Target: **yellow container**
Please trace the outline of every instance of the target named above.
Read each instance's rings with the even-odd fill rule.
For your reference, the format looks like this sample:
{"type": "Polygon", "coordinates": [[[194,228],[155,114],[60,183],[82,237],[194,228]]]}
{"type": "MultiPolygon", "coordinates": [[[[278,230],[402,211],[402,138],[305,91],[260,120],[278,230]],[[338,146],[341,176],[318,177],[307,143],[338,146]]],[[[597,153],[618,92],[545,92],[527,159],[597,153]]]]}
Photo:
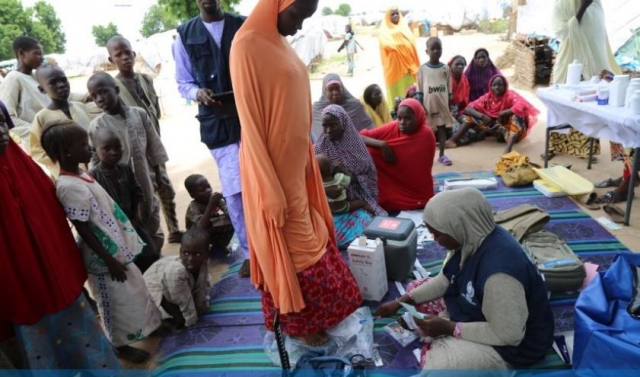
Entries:
{"type": "Polygon", "coordinates": [[[554,166],[554,167],[543,169],[534,169],[541,178],[557,187],[568,195],[573,196],[582,195],[591,193],[594,189],[593,183],[563,166],[554,166]]]}

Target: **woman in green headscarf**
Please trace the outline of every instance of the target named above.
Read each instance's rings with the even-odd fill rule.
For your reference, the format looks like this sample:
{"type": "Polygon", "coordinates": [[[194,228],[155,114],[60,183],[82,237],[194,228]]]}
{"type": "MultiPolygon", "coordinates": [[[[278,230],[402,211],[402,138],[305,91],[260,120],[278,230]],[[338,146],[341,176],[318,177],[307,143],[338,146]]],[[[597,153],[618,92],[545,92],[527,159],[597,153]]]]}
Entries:
{"type": "Polygon", "coordinates": [[[400,302],[415,305],[443,298],[446,305],[446,313],[431,313],[423,320],[415,319],[421,336],[433,338],[422,348],[422,369],[503,369],[528,367],[544,358],[553,341],[554,322],[547,296],[547,290],[542,279],[523,251],[519,243],[503,228],[495,224],[491,206],[480,191],[470,188],[439,193],[430,200],[425,209],[423,217],[436,242],[450,251],[440,274],[397,300],[383,304],[377,312],[376,316],[390,316],[400,309],[400,302]]]}

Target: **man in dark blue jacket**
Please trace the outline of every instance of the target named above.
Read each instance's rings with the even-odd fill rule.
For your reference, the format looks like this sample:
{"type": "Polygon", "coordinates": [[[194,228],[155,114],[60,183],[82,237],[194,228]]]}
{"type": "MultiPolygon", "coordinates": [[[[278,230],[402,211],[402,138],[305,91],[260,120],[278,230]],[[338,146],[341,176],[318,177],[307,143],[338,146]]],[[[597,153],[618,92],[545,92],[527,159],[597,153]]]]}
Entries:
{"type": "Polygon", "coordinates": [[[229,69],[229,56],[233,38],[244,22],[245,17],[223,12],[219,0],[196,0],[200,10],[200,14],[181,25],[177,28],[178,34],[173,45],[173,53],[176,64],[176,79],[180,93],[184,98],[199,102],[198,119],[200,123],[201,141],[206,144],[217,163],[223,194],[226,200],[229,214],[245,257],[245,262],[239,273],[245,277],[249,275],[248,262],[248,246],[246,235],[239,167],[240,122],[235,107],[233,96],[228,94],[219,96],[233,91],[229,69]]]}

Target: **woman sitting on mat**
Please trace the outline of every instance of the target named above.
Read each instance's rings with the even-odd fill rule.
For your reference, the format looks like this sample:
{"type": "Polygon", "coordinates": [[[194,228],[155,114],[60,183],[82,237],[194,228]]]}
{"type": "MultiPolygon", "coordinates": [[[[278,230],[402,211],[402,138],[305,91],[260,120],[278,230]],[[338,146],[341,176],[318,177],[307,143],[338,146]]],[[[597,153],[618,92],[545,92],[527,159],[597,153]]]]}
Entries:
{"type": "Polygon", "coordinates": [[[361,130],[361,136],[372,157],[378,172],[378,184],[379,194],[378,201],[381,207],[388,211],[397,211],[423,208],[433,195],[433,180],[431,172],[434,160],[436,144],[434,134],[427,123],[425,110],[421,103],[414,99],[405,99],[400,104],[397,115],[397,120],[372,130],[361,130]]]}
{"type": "Polygon", "coordinates": [[[391,121],[391,114],[381,89],[377,84],[372,84],[365,89],[361,102],[364,107],[366,114],[372,119],[375,128],[391,121]]]}
{"type": "Polygon", "coordinates": [[[379,317],[393,316],[401,307],[400,302],[414,305],[444,299],[446,312],[430,312],[424,320],[414,319],[421,336],[432,338],[422,349],[421,365],[424,370],[461,370],[526,368],[544,359],[553,342],[554,321],[548,300],[547,290],[537,270],[522,251],[521,245],[503,228],[495,224],[491,206],[480,191],[470,188],[451,191],[445,191],[433,197],[424,210],[423,219],[439,244],[450,251],[439,275],[396,300],[383,304],[375,314],[379,317]]]}
{"type": "Polygon", "coordinates": [[[509,90],[508,82],[504,76],[496,75],[490,80],[488,93],[470,103],[466,108],[462,126],[451,138],[447,143],[456,143],[468,130],[472,128],[478,131],[496,135],[499,141],[506,142],[507,146],[504,151],[505,154],[510,152],[515,144],[525,138],[536,123],[539,112],[535,107],[514,91],[509,90]]]}
{"type": "Polygon", "coordinates": [[[469,102],[470,90],[469,82],[467,78],[464,74],[464,70],[467,64],[465,58],[460,55],[456,55],[449,61],[448,65],[451,71],[451,92],[452,98],[450,102],[452,114],[456,120],[462,115],[469,102]]]}
{"type": "Polygon", "coordinates": [[[323,133],[322,118],[324,109],[331,104],[338,105],[345,109],[351,119],[357,130],[368,129],[374,128],[374,121],[368,116],[362,103],[349,92],[344,86],[340,77],[336,74],[331,73],[325,76],[323,80],[323,93],[318,101],[313,104],[313,112],[312,135],[313,141],[317,140],[323,133]]]}
{"type": "Polygon", "coordinates": [[[500,71],[491,60],[489,56],[489,52],[483,48],[479,48],[474,54],[473,60],[471,62],[464,73],[469,82],[470,88],[470,92],[469,101],[472,102],[479,98],[488,92],[488,88],[491,78],[497,75],[501,75],[500,71]]]}
{"type": "MultiPolygon", "coordinates": [[[[329,105],[322,111],[323,133],[314,145],[315,154],[325,154],[333,164],[340,166],[349,173],[352,178],[351,182],[347,189],[347,200],[354,200],[361,199],[367,202],[375,215],[383,216],[387,214],[378,203],[378,178],[375,164],[346,111],[338,105],[329,105]]],[[[336,226],[340,228],[341,223],[336,222],[336,226]]]]}
{"type": "Polygon", "coordinates": [[[399,9],[394,6],[387,11],[382,21],[378,31],[378,38],[380,46],[380,51],[387,93],[387,99],[390,105],[393,105],[393,101],[396,97],[404,95],[408,87],[415,84],[420,63],[416,47],[416,42],[413,33],[403,18],[399,9]]]}

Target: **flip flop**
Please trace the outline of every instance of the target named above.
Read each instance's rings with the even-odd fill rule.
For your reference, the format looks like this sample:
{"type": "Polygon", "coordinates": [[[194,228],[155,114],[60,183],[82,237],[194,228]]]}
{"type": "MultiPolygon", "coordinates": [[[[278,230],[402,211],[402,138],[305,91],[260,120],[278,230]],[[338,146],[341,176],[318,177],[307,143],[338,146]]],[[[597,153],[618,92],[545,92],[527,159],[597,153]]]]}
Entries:
{"type": "Polygon", "coordinates": [[[616,223],[620,224],[624,223],[624,217],[625,213],[622,209],[617,206],[609,204],[606,205],[602,207],[606,214],[607,213],[613,222],[616,223]]]}
{"type": "Polygon", "coordinates": [[[597,188],[602,188],[617,187],[617,185],[615,185],[614,179],[610,178],[609,178],[605,180],[597,183],[593,185],[597,188]]]}
{"type": "Polygon", "coordinates": [[[621,194],[617,193],[614,191],[610,191],[605,194],[597,199],[595,203],[602,204],[612,204],[617,203],[624,202],[628,199],[621,194]]]}
{"type": "Polygon", "coordinates": [[[593,211],[599,210],[601,207],[597,202],[598,198],[597,194],[592,192],[593,193],[591,193],[587,195],[576,196],[572,197],[578,204],[587,209],[593,211]]]}
{"type": "Polygon", "coordinates": [[[452,162],[445,154],[438,159],[438,162],[445,166],[451,166],[452,164],[452,162]]]}

